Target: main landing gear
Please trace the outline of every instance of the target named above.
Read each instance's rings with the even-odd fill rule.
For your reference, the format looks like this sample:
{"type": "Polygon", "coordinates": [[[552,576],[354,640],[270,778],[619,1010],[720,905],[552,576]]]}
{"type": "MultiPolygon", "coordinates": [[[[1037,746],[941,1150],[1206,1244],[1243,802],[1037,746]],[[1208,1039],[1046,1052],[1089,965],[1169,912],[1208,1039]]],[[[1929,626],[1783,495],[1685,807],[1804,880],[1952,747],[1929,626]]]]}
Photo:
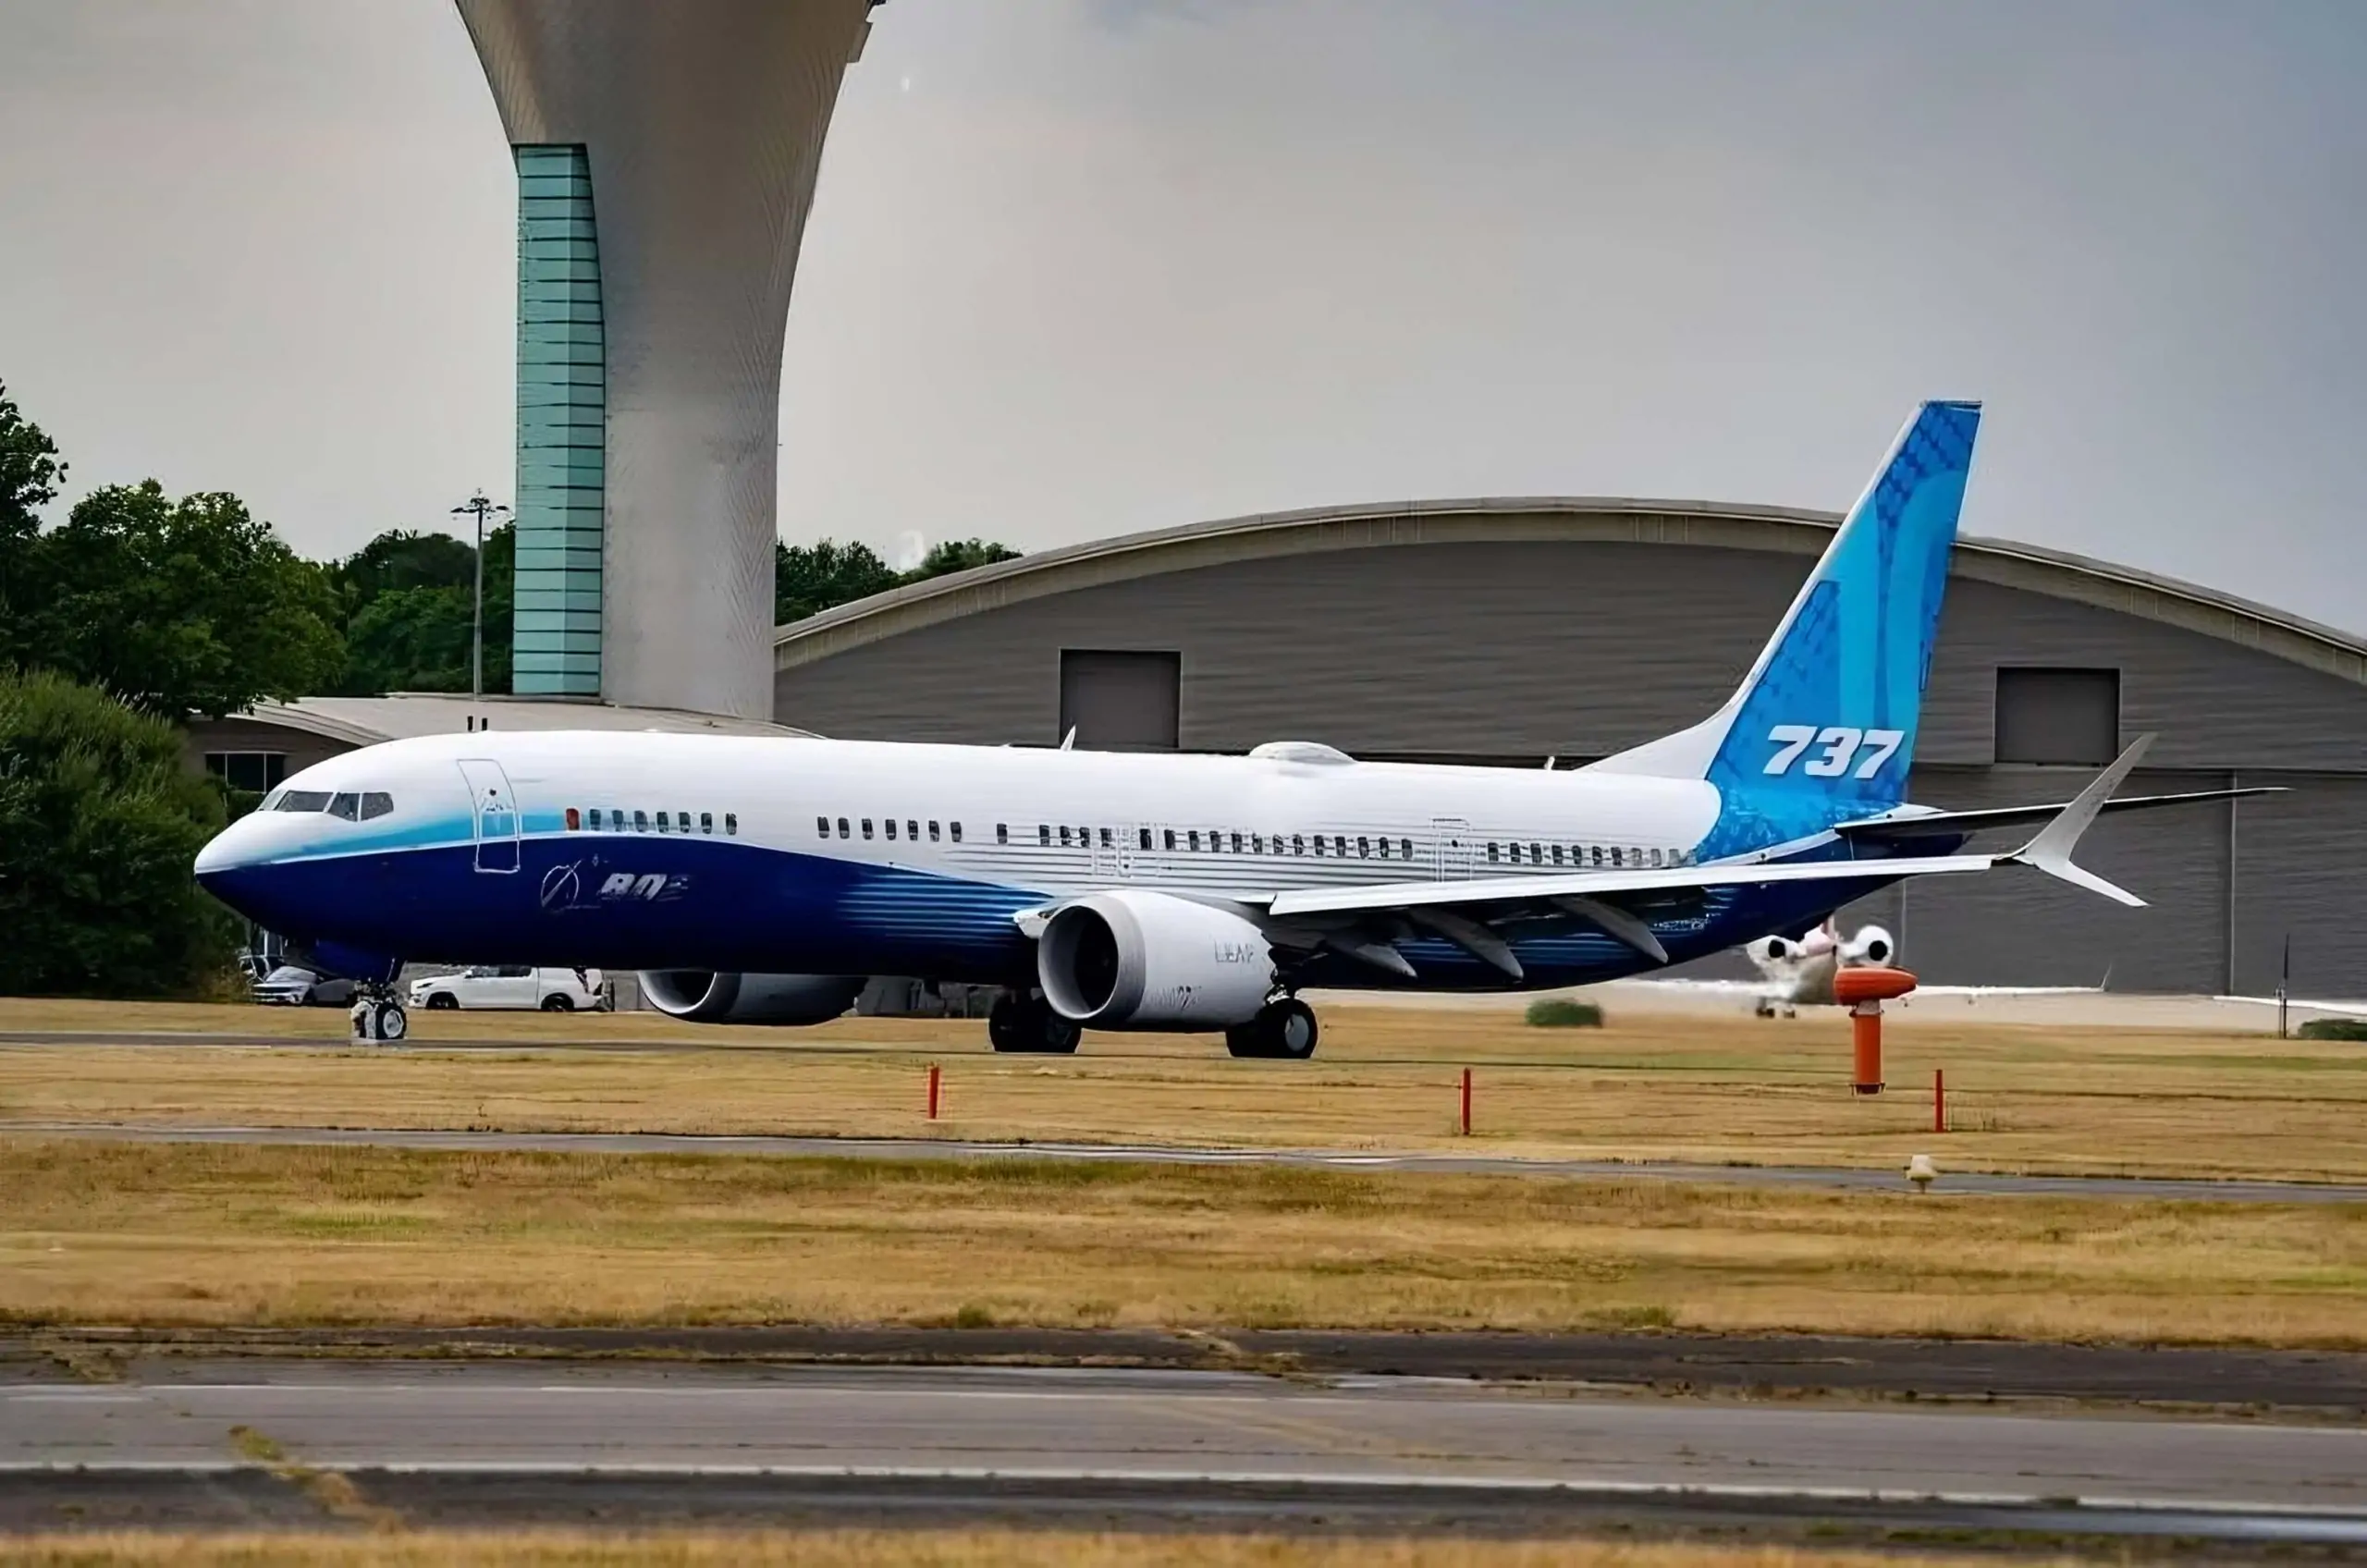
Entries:
{"type": "Polygon", "coordinates": [[[1081,1026],[1054,1011],[1044,998],[1005,992],[993,1003],[987,1018],[989,1041],[994,1050],[1001,1053],[1074,1054],[1081,1038],[1081,1026]]]}
{"type": "Polygon", "coordinates": [[[1295,997],[1285,996],[1270,1002],[1250,1022],[1226,1030],[1228,1048],[1233,1057],[1305,1060],[1313,1055],[1320,1034],[1313,1010],[1295,997]]]}
{"type": "Polygon", "coordinates": [[[389,992],[378,987],[357,987],[356,998],[350,1013],[353,1040],[364,1043],[393,1043],[404,1040],[408,1034],[407,1011],[400,1000],[389,992]]]}

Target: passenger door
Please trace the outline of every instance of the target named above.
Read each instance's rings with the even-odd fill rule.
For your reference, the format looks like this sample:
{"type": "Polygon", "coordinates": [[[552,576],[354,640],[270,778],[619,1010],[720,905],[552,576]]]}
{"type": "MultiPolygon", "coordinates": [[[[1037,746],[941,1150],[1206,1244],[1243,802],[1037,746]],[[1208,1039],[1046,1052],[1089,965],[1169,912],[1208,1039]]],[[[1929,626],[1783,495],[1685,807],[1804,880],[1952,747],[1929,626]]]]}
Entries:
{"type": "Polygon", "coordinates": [[[1441,881],[1469,879],[1472,873],[1474,859],[1468,821],[1461,818],[1441,817],[1432,819],[1431,826],[1435,847],[1435,879],[1441,881]]]}
{"type": "Polygon", "coordinates": [[[457,764],[470,789],[475,839],[475,870],[480,873],[510,874],[520,870],[521,821],[514,794],[501,765],[490,759],[463,759],[457,764]]]}

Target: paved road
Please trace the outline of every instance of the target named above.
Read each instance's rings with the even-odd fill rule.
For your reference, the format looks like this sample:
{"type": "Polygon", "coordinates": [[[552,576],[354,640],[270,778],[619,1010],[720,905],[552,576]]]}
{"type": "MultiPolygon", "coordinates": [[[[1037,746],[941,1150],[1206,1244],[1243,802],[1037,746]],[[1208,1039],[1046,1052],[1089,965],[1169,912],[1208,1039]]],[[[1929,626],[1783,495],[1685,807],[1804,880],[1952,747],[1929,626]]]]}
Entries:
{"type": "MultiPolygon", "coordinates": [[[[1867,1169],[1683,1164],[1443,1154],[1128,1145],[969,1142],[948,1139],[872,1139],[751,1135],[497,1132],[0,1121],[0,1133],[129,1141],[373,1146],[462,1151],[505,1150],[913,1159],[1021,1158],[1198,1165],[1274,1165],[1353,1170],[1396,1170],[1683,1181],[1749,1185],[1899,1191],[1907,1184],[1897,1172],[1867,1169]]],[[[1937,1190],[1975,1194],[2260,1203],[2367,1203],[2367,1186],[2263,1181],[1959,1174],[1944,1172],[1937,1190]]]]}
{"type": "Polygon", "coordinates": [[[471,1364],[169,1363],[139,1363],[134,1379],[93,1386],[15,1373],[0,1388],[0,1529],[31,1525],[54,1500],[139,1485],[202,1516],[207,1480],[251,1473],[266,1442],[272,1463],[353,1474],[367,1500],[392,1507],[509,1516],[586,1505],[548,1489],[554,1478],[606,1478],[680,1506],[690,1482],[731,1482],[743,1507],[753,1482],[812,1509],[840,1492],[934,1508],[994,1488],[1000,1510],[1053,1513],[1121,1494],[1177,1513],[1268,1513],[1328,1497],[1417,1502],[1433,1513],[1512,1508],[1723,1511],[1753,1518],[1911,1514],[2054,1521],[2054,1528],[2367,1542],[2367,1429],[1607,1400],[1426,1379],[1350,1378],[1318,1388],[1233,1374],[1084,1370],[559,1367],[471,1364]]]}

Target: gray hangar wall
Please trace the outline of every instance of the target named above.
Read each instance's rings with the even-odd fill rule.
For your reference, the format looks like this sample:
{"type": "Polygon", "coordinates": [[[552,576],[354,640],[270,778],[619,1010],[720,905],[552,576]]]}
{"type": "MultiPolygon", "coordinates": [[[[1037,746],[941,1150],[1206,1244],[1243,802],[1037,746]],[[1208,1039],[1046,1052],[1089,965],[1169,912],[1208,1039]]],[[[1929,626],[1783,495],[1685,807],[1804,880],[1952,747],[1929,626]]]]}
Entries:
{"type": "MultiPolygon", "coordinates": [[[[1063,670],[1098,676],[1111,654],[1148,654],[1113,692],[1186,750],[1234,752],[1277,738],[1321,740],[1358,756],[1526,765],[1588,760],[1684,726],[1723,701],[1785,608],[1832,526],[1822,515],[1627,503],[1470,503],[1432,514],[1311,514],[1179,530],[1047,553],[866,600],[779,631],[774,711],[778,721],[847,738],[1056,744],[1063,726],[1063,670]],[[1167,680],[1169,718],[1142,688],[1167,680]]],[[[2367,996],[2367,652],[2345,637],[2204,592],[2021,546],[1967,540],[1957,553],[1918,744],[1915,799],[1962,808],[2067,799],[2109,750],[2146,730],[2158,737],[2132,792],[2280,783],[2290,794],[2103,821],[2082,859],[2152,900],[2135,912],[2019,872],[1927,883],[1871,899],[1851,914],[1897,927],[1907,962],[1932,984],[2109,985],[2113,989],[2267,994],[2290,933],[2297,995],[2367,996]],[[2018,718],[2034,690],[2072,680],[2071,747],[2051,753],[2048,723],[2018,718]]],[[[1068,714],[1085,747],[1104,739],[1108,703],[1068,714]]]]}

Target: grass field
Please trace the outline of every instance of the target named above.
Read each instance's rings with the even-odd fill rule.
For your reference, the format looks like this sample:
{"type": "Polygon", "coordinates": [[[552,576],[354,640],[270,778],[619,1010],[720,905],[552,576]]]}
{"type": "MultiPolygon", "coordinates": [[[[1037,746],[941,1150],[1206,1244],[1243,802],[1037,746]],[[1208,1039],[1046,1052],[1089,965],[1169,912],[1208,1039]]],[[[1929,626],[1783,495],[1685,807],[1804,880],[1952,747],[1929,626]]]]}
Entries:
{"type": "Polygon", "coordinates": [[[0,1045],[0,1121],[118,1121],[299,1125],[763,1133],[1447,1149],[1589,1157],[1895,1167],[1922,1151],[1948,1169],[2367,1180],[2367,1051],[2357,1045],[2151,1030],[1894,1021],[1887,1053],[1893,1092],[1871,1099],[1848,1093],[1846,1022],[1834,1014],[1779,1022],[1736,1017],[1637,1016],[1597,1030],[1531,1030],[1514,1012],[1330,1008],[1321,1056],[1309,1064],[1232,1061],[1209,1037],[1091,1035],[1076,1058],[997,1058],[975,1023],[860,1019],[800,1031],[704,1028],[642,1013],[613,1016],[413,1015],[423,1048],[390,1053],[338,1044],[342,1015],[317,1011],[0,1000],[0,1030],[231,1032],[321,1042],[315,1048],[191,1045],[136,1048],[0,1045]],[[1475,1137],[1454,1136],[1456,1075],[1475,1069],[1475,1137]],[[923,1121],[924,1066],[936,1060],[944,1072],[944,1120],[923,1121]],[[1930,1088],[1935,1068],[1947,1073],[1951,1130],[1934,1134],[1930,1088]],[[514,1040],[515,1050],[435,1051],[435,1040],[514,1040]]]}
{"type": "Polygon", "coordinates": [[[1931,1196],[1553,1179],[1010,1160],[988,1163],[514,1154],[15,1140],[0,1142],[0,1319],[24,1324],[251,1325],[681,1324],[768,1322],[1429,1328],[1776,1329],[2340,1347],[2367,1347],[2367,1207],[1931,1196]]]}
{"type": "Polygon", "coordinates": [[[275,1568],[278,1565],[322,1564],[333,1568],[619,1568],[626,1564],[672,1568],[725,1568],[740,1564],[794,1564],[798,1568],[1927,1568],[1943,1563],[1994,1562],[1995,1559],[1675,1545],[1636,1546],[1564,1540],[1546,1542],[1288,1538],[1253,1536],[1133,1535],[985,1530],[972,1531],[595,1534],[546,1530],[374,1535],[154,1535],[55,1536],[0,1540],[0,1562],[31,1568],[275,1568]]]}

